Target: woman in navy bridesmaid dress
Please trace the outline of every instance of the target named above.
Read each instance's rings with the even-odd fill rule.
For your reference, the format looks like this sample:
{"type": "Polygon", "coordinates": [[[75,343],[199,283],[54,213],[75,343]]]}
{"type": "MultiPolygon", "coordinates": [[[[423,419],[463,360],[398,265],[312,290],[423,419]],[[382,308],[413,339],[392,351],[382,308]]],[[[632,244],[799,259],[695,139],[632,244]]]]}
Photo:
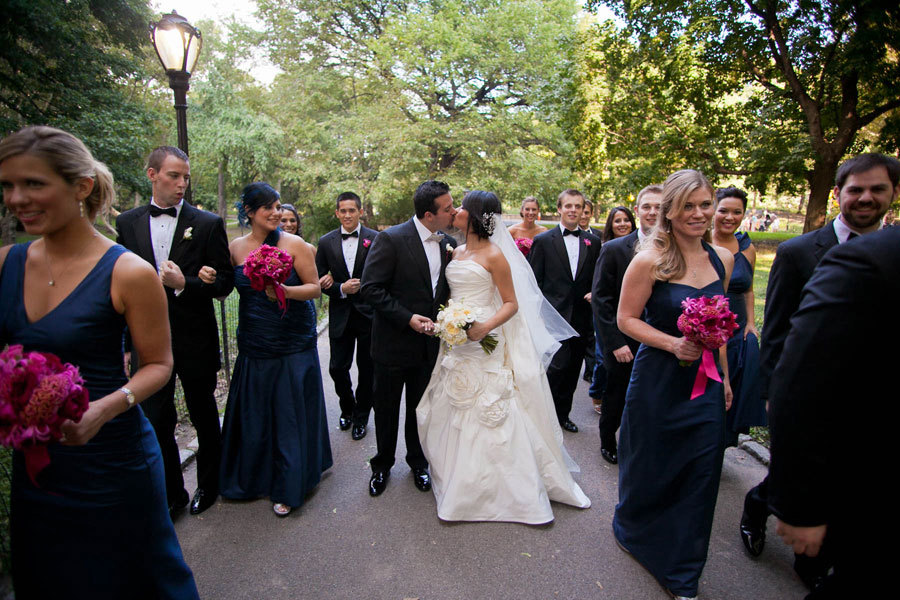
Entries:
{"type": "Polygon", "coordinates": [[[90,405],[80,422],[63,424],[64,441],[48,445],[51,462],[37,477],[37,487],[27,477],[22,453],[14,453],[11,505],[12,576],[18,600],[54,598],[103,599],[139,598],[198,599],[192,573],[185,563],[167,509],[162,460],[153,430],[136,404],[166,383],[173,365],[168,330],[157,323],[166,316],[166,300],[158,276],[145,261],[96,233],[91,223],[95,215],[114,195],[112,177],[104,165],[95,161],[85,146],[68,133],[47,127],[29,127],[0,141],[0,178],[5,203],[30,234],[42,236],[36,241],[0,249],[0,344],[22,344],[26,351],[50,352],[78,367],[89,391],[90,405]],[[126,324],[143,363],[130,380],[124,370],[123,337],[126,324]]]}
{"type": "Polygon", "coordinates": [[[733,402],[726,419],[726,446],[737,446],[739,433],[749,433],[750,426],[765,426],[767,422],[765,404],[762,400],[759,378],[760,355],[759,346],[759,334],[755,325],[753,280],[756,257],[756,249],[746,232],[736,232],[746,212],[747,198],[746,192],[738,188],[731,187],[717,190],[717,206],[713,224],[713,243],[729,250],[734,258],[734,266],[727,292],[730,308],[737,315],[738,327],[728,342],[727,351],[730,378],[733,391],[733,402]]]}
{"type": "Polygon", "coordinates": [[[245,187],[242,197],[243,208],[250,222],[251,232],[231,243],[232,262],[235,266],[235,283],[240,296],[238,339],[239,354],[234,368],[224,422],[221,484],[223,497],[242,500],[269,497],[278,516],[286,516],[291,510],[303,504],[305,496],[320,482],[322,472],[333,465],[326,419],[323,387],[317,350],[316,315],[313,300],[320,292],[312,250],[301,238],[278,230],[282,214],[278,193],[266,183],[254,183],[245,187]],[[278,248],[294,256],[294,269],[283,285],[288,301],[287,313],[283,314],[271,289],[265,292],[252,289],[242,267],[247,255],[264,243],[278,248]]]}
{"type": "Polygon", "coordinates": [[[620,546],[640,562],[676,598],[695,597],[707,554],[723,458],[725,413],[731,398],[724,348],[719,350],[722,382],[708,380],[703,395],[690,399],[702,348],[682,337],[676,326],[683,299],[724,294],[734,262],[729,252],[704,242],[714,210],[713,191],[703,174],[686,169],[672,174],[664,183],[659,221],[654,232],[626,270],[617,319],[622,332],[640,342],[626,398],[619,443],[619,499],[613,522],[613,532],[620,546]],[[688,367],[680,366],[679,361],[691,362],[688,367]]]}

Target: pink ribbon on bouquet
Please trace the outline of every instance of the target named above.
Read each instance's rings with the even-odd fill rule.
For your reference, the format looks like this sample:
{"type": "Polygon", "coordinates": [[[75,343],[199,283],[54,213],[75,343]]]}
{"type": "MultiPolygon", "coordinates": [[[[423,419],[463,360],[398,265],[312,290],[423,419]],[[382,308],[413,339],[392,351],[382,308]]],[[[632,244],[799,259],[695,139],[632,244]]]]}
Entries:
{"type": "Polygon", "coordinates": [[[696,376],[691,395],[691,401],[704,393],[708,379],[720,382],[722,381],[720,377],[712,354],[709,349],[704,348],[701,357],[701,363],[696,376]]]}

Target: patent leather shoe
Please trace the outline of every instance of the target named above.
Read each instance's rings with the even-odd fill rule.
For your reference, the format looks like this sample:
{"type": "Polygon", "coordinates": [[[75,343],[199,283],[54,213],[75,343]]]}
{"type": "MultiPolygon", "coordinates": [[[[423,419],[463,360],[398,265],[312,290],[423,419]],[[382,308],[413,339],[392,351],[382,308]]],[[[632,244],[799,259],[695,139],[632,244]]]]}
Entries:
{"type": "Polygon", "coordinates": [[[191,502],[190,509],[190,514],[197,515],[205,511],[214,504],[218,495],[207,491],[201,488],[198,488],[195,493],[191,502]]]}
{"type": "Polygon", "coordinates": [[[761,555],[765,544],[766,531],[765,528],[765,520],[761,523],[751,518],[746,509],[745,505],[740,524],[740,533],[741,539],[745,547],[751,556],[757,557],[761,555]]]}
{"type": "Polygon", "coordinates": [[[341,416],[339,419],[339,428],[341,431],[345,431],[351,428],[352,424],[352,420],[350,418],[341,416]]]}
{"type": "Polygon", "coordinates": [[[367,432],[366,425],[354,425],[352,431],[351,436],[354,441],[362,440],[366,435],[367,432]]]}
{"type": "Polygon", "coordinates": [[[563,429],[572,433],[578,432],[578,428],[570,419],[566,419],[566,420],[560,423],[560,424],[563,429]]]}
{"type": "Polygon", "coordinates": [[[369,484],[369,494],[374,497],[379,495],[384,492],[389,478],[389,472],[383,471],[373,471],[369,484]]]}
{"type": "Polygon", "coordinates": [[[431,479],[427,469],[422,468],[412,469],[415,487],[422,492],[428,492],[431,488],[431,479]]]}
{"type": "Polygon", "coordinates": [[[612,464],[617,464],[618,462],[617,455],[617,451],[611,451],[605,448],[601,448],[601,456],[608,462],[612,464]]]}
{"type": "Polygon", "coordinates": [[[180,494],[176,497],[175,501],[169,503],[168,507],[170,518],[173,522],[180,511],[188,506],[190,500],[190,496],[186,490],[182,489],[180,494]]]}

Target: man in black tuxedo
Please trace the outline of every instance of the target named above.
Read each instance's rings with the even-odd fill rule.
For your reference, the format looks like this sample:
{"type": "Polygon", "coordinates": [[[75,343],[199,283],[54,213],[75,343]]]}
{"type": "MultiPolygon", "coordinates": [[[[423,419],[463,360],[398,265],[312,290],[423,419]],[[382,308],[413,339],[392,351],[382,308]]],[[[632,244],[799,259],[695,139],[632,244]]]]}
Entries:
{"type": "Polygon", "coordinates": [[[568,189],[559,195],[557,203],[560,225],[538,235],[534,239],[528,258],[541,291],[553,307],[569,322],[579,335],[564,341],[548,367],[547,375],[560,425],[569,432],[577,432],[579,428],[568,418],[587,342],[593,331],[590,297],[594,266],[600,250],[601,239],[591,233],[582,231],[578,226],[584,210],[584,196],[578,190],[568,189]]]}
{"type": "MultiPolygon", "coordinates": [[[[586,340],[583,379],[589,383],[593,383],[593,376],[596,366],[595,348],[596,346],[596,327],[594,327],[590,333],[590,337],[586,340]]],[[[590,199],[584,198],[584,208],[579,223],[579,228],[584,232],[591,233],[602,240],[602,232],[596,228],[591,227],[594,211],[594,206],[590,199]]]]}
{"type": "Polygon", "coordinates": [[[443,273],[457,242],[440,231],[450,226],[456,211],[449,188],[444,182],[429,180],[419,186],[414,194],[415,216],[405,223],[391,227],[378,234],[370,250],[362,276],[361,296],[374,310],[371,353],[375,363],[374,400],[377,452],[370,462],[372,469],[369,491],[372,496],[379,496],[384,490],[395,460],[401,395],[405,386],[406,396],[405,438],[407,447],[406,460],[412,470],[416,487],[423,492],[432,488],[426,460],[418,436],[415,410],[428,383],[439,351],[439,340],[433,336],[438,307],[447,301],[450,289],[443,273]]]}
{"type": "Polygon", "coordinates": [[[620,331],[617,325],[617,312],[624,275],[635,253],[635,245],[646,238],[656,224],[662,197],[662,185],[650,185],[641,190],[637,196],[636,207],[641,228],[625,236],[609,241],[602,246],[595,268],[592,289],[592,307],[598,334],[603,352],[603,362],[607,372],[607,383],[599,425],[601,445],[601,456],[610,463],[617,464],[617,446],[616,433],[621,423],[625,398],[636,353],[640,344],[620,331]]]}
{"type": "Polygon", "coordinates": [[[191,502],[190,512],[197,515],[213,504],[219,493],[219,466],[221,450],[221,437],[218,411],[214,395],[220,363],[218,333],[212,298],[229,295],[234,286],[234,277],[223,220],[216,215],[199,210],[182,200],[191,175],[187,155],[178,148],[164,146],[155,149],[148,158],[147,169],[153,192],[150,204],[119,214],[116,224],[118,242],[157,268],[168,298],[168,318],[171,329],[174,363],[172,378],[160,391],[145,400],[141,407],[155,429],[164,462],[168,503],[173,516],[188,503],[174,431],[177,419],[174,401],[175,375],[181,380],[189,415],[198,435],[198,486],[191,502]],[[207,275],[215,277],[215,284],[204,284],[198,276],[202,268],[207,275]]]}
{"type": "MultiPolygon", "coordinates": [[[[831,247],[859,236],[871,233],[879,229],[882,218],[900,190],[900,162],[891,157],[879,154],[862,154],[843,163],[838,169],[834,192],[839,201],[840,213],[838,217],[821,228],[780,244],[769,275],[761,349],[760,386],[763,397],[768,401],[778,380],[772,380],[772,373],[781,356],[785,341],[791,330],[791,318],[799,306],[802,292],[818,263],[831,247]]],[[[740,533],[745,546],[752,556],[758,556],[762,551],[765,539],[765,525],[768,514],[767,478],[760,484],[747,493],[740,527],[740,533]]],[[[828,569],[827,558],[821,556],[814,561],[798,554],[795,568],[807,585],[812,588],[823,578],[828,569]]]]}
{"type": "Polygon", "coordinates": [[[351,437],[354,441],[365,437],[372,403],[373,369],[371,346],[372,309],[360,299],[361,276],[369,248],[378,232],[361,225],[362,205],[359,196],[352,192],[343,192],[337,197],[335,214],[342,226],[322,236],[319,242],[316,261],[322,291],[329,296],[329,332],[330,352],[329,373],[334,383],[341,410],[339,426],[342,431],[352,427],[351,437]],[[349,373],[356,345],[356,362],[358,370],[358,382],[355,397],[349,373]]]}
{"type": "Polygon", "coordinates": [[[883,476],[890,472],[895,422],[891,410],[882,404],[874,410],[847,410],[847,401],[897,398],[889,382],[900,361],[900,323],[894,316],[900,292],[900,228],[891,227],[834,247],[821,260],[805,288],[774,373],[770,401],[771,460],[768,481],[768,506],[779,522],[775,531],[799,554],[816,556],[825,548],[834,569],[807,599],[883,597],[890,588],[894,575],[878,562],[877,542],[884,537],[874,526],[895,513],[895,500],[883,476]],[[852,450],[836,442],[854,431],[852,450]]]}
{"type": "Polygon", "coordinates": [[[602,230],[591,226],[594,214],[594,206],[591,200],[584,198],[585,206],[580,220],[579,221],[579,227],[582,231],[591,233],[602,239],[602,230]]]}

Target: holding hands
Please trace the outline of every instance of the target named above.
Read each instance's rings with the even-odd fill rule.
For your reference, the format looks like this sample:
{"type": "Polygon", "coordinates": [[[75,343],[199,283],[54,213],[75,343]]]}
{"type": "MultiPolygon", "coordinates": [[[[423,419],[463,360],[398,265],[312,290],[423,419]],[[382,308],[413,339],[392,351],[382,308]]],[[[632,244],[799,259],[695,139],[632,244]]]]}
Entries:
{"type": "Polygon", "coordinates": [[[416,332],[428,335],[434,335],[434,323],[430,318],[422,316],[423,315],[414,314],[411,318],[409,322],[410,327],[416,332]]]}

